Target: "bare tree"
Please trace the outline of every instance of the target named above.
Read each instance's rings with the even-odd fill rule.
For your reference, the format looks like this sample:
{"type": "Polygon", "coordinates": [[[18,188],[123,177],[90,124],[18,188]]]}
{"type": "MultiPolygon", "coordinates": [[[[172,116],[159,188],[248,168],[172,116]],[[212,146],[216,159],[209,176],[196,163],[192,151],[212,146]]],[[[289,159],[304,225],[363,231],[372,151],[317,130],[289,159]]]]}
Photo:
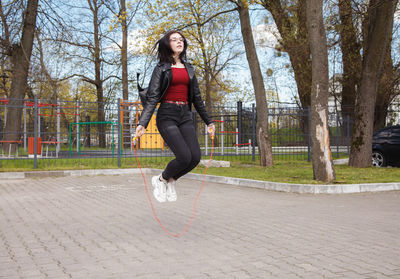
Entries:
{"type": "Polygon", "coordinates": [[[257,125],[256,129],[258,144],[260,155],[260,166],[273,166],[273,160],[272,149],[268,131],[268,105],[266,99],[266,95],[263,78],[257,54],[252,31],[249,13],[249,4],[247,0],[238,0],[233,3],[236,3],[241,26],[241,31],[245,48],[246,55],[251,74],[253,85],[255,92],[257,115],[257,125]]]}
{"type": "MultiPolygon", "coordinates": [[[[88,78],[84,80],[94,85],[95,85],[97,94],[97,106],[98,108],[97,113],[97,117],[99,122],[105,122],[104,103],[104,95],[103,82],[101,70],[102,64],[101,51],[100,40],[101,42],[100,24],[102,20],[100,16],[99,11],[103,3],[99,0],[87,0],[90,10],[93,16],[93,41],[94,43],[92,55],[93,55],[94,68],[95,72],[95,78],[93,79],[88,78]]],[[[99,147],[106,147],[105,136],[105,126],[100,124],[99,129],[99,147]]]]}
{"type": "Polygon", "coordinates": [[[388,49],[387,44],[389,43],[393,25],[394,12],[397,4],[397,0],[370,0],[368,8],[368,17],[365,40],[364,38],[363,64],[360,87],[356,97],[355,116],[355,120],[351,142],[351,149],[349,165],[355,167],[366,167],[371,165],[371,153],[374,113],[379,80],[382,73],[382,66],[388,49]]]}
{"type": "Polygon", "coordinates": [[[120,0],[120,13],[122,32],[122,42],[121,55],[122,77],[122,86],[123,98],[124,100],[128,100],[128,94],[129,96],[128,87],[128,60],[127,56],[128,48],[128,31],[127,16],[126,5],[125,0],[120,0]]]}
{"type": "Polygon", "coordinates": [[[323,0],[306,0],[307,12],[307,27],[310,40],[310,46],[312,58],[312,81],[311,104],[311,140],[312,144],[311,148],[314,179],[319,181],[330,182],[335,179],[335,173],[333,165],[329,141],[328,114],[329,79],[328,55],[326,34],[323,19],[323,0]]]}
{"type": "MultiPolygon", "coordinates": [[[[8,25],[2,7],[0,11],[5,35],[1,42],[2,47],[11,58],[12,72],[11,88],[9,106],[7,113],[7,119],[12,120],[14,121],[7,121],[4,132],[5,134],[3,139],[9,142],[18,141],[21,131],[21,120],[23,105],[23,101],[27,88],[27,81],[34,39],[38,7],[38,0],[28,0],[24,13],[21,39],[17,42],[13,43],[9,34],[8,25]]],[[[4,150],[8,150],[8,144],[3,145],[4,150]]],[[[4,6],[3,5],[0,0],[0,6],[4,6]]]]}
{"type": "MultiPolygon", "coordinates": [[[[114,20],[117,24],[111,25],[111,29],[117,29],[118,25],[121,29],[122,43],[118,42],[110,38],[114,43],[114,44],[120,51],[120,66],[122,70],[121,78],[122,84],[122,98],[127,101],[129,98],[129,91],[128,56],[128,40],[129,28],[137,12],[141,8],[143,0],[136,1],[136,6],[132,6],[131,5],[132,9],[127,9],[127,4],[125,0],[119,0],[115,1],[104,2],[107,7],[115,16],[114,20]]],[[[124,132],[123,139],[124,145],[130,145],[130,134],[124,132]]],[[[130,131],[130,123],[125,121],[124,120],[123,127],[123,131],[130,131]]],[[[129,110],[124,110],[123,119],[129,119],[129,110]]],[[[122,107],[125,109],[127,107],[122,107]]]]}
{"type": "MultiPolygon", "coordinates": [[[[100,0],[86,0],[86,5],[82,6],[72,6],[68,12],[70,13],[70,23],[65,23],[70,34],[61,39],[58,39],[59,42],[69,46],[68,53],[69,58],[80,66],[71,69],[71,77],[79,77],[81,80],[90,84],[96,89],[97,115],[97,122],[105,122],[105,105],[106,101],[105,94],[105,82],[113,77],[119,78],[114,75],[106,75],[104,64],[115,65],[115,61],[108,61],[105,56],[104,51],[104,42],[106,38],[106,31],[104,31],[105,21],[110,18],[109,12],[106,8],[104,1],[100,0]],[[77,12],[81,13],[80,18],[73,12],[77,12]],[[83,21],[82,18],[88,19],[88,21],[83,21]],[[91,72],[88,68],[94,69],[91,72]]],[[[106,143],[105,129],[105,125],[101,124],[97,127],[100,147],[105,147],[106,143]]]]}
{"type": "Polygon", "coordinates": [[[113,13],[115,17],[113,21],[115,24],[111,25],[111,29],[114,30],[120,26],[121,30],[121,37],[122,39],[120,43],[113,39],[109,36],[107,36],[114,44],[118,48],[120,52],[120,64],[122,71],[121,77],[122,85],[122,96],[124,100],[128,100],[129,96],[129,80],[130,82],[128,71],[128,51],[129,39],[128,35],[130,26],[138,11],[142,6],[144,1],[140,0],[136,1],[134,6],[130,5],[130,9],[128,9],[128,6],[125,0],[117,0],[115,1],[104,2],[108,9],[113,13]]]}

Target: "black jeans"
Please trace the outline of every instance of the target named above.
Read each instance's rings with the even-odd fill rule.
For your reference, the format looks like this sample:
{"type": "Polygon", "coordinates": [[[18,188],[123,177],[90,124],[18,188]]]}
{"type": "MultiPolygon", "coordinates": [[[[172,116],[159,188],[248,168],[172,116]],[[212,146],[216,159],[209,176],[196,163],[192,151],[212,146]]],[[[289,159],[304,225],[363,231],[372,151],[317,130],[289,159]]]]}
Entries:
{"type": "Polygon", "coordinates": [[[201,158],[201,152],[192,118],[192,114],[187,105],[181,105],[166,103],[162,103],[159,108],[157,114],[157,127],[161,135],[166,143],[175,155],[175,159],[169,162],[166,168],[162,173],[162,177],[167,180],[171,178],[176,180],[190,171],[197,166],[201,158]]]}

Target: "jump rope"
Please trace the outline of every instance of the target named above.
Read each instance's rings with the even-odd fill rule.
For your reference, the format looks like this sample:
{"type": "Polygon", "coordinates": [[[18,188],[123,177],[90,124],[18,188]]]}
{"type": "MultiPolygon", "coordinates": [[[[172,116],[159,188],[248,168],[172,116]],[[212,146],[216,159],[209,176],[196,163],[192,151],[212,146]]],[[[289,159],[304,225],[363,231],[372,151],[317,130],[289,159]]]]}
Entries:
{"type": "Polygon", "coordinates": [[[195,219],[196,213],[197,202],[205,184],[205,179],[207,171],[212,159],[214,148],[214,136],[211,137],[212,141],[212,146],[211,151],[210,158],[207,164],[206,168],[204,172],[202,184],[198,193],[194,201],[192,214],[186,226],[180,233],[174,234],[164,227],[154,208],[153,204],[148,188],[145,176],[141,168],[138,157],[136,151],[136,147],[137,139],[136,135],[133,140],[133,142],[135,146],[134,151],[137,163],[141,173],[144,182],[146,193],[147,198],[149,202],[154,216],[160,226],[165,232],[167,235],[178,238],[182,236],[189,229],[192,224],[193,220],[195,219]]]}

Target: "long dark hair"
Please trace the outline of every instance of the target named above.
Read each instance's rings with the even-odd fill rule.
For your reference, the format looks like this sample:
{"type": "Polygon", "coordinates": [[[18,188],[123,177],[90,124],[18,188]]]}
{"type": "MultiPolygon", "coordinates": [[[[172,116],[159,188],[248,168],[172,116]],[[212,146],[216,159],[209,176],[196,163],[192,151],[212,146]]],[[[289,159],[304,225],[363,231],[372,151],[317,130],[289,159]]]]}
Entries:
{"type": "Polygon", "coordinates": [[[173,57],[173,52],[170,45],[170,36],[175,33],[181,35],[184,40],[184,48],[182,52],[178,57],[182,60],[180,61],[185,61],[186,59],[187,41],[183,34],[179,31],[175,30],[171,30],[164,34],[162,38],[158,40],[156,44],[154,45],[153,50],[158,46],[158,48],[157,55],[160,62],[167,62],[175,65],[175,61],[173,57]]]}

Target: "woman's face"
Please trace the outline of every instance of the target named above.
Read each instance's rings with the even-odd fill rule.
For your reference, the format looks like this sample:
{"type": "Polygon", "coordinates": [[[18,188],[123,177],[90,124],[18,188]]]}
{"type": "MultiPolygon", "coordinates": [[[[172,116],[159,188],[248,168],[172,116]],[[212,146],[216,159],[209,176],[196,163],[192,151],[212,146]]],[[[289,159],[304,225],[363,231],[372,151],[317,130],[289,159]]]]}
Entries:
{"type": "Polygon", "coordinates": [[[171,34],[169,39],[170,41],[170,46],[175,55],[179,55],[183,52],[184,48],[184,38],[178,33],[174,33],[172,34],[171,34]]]}

